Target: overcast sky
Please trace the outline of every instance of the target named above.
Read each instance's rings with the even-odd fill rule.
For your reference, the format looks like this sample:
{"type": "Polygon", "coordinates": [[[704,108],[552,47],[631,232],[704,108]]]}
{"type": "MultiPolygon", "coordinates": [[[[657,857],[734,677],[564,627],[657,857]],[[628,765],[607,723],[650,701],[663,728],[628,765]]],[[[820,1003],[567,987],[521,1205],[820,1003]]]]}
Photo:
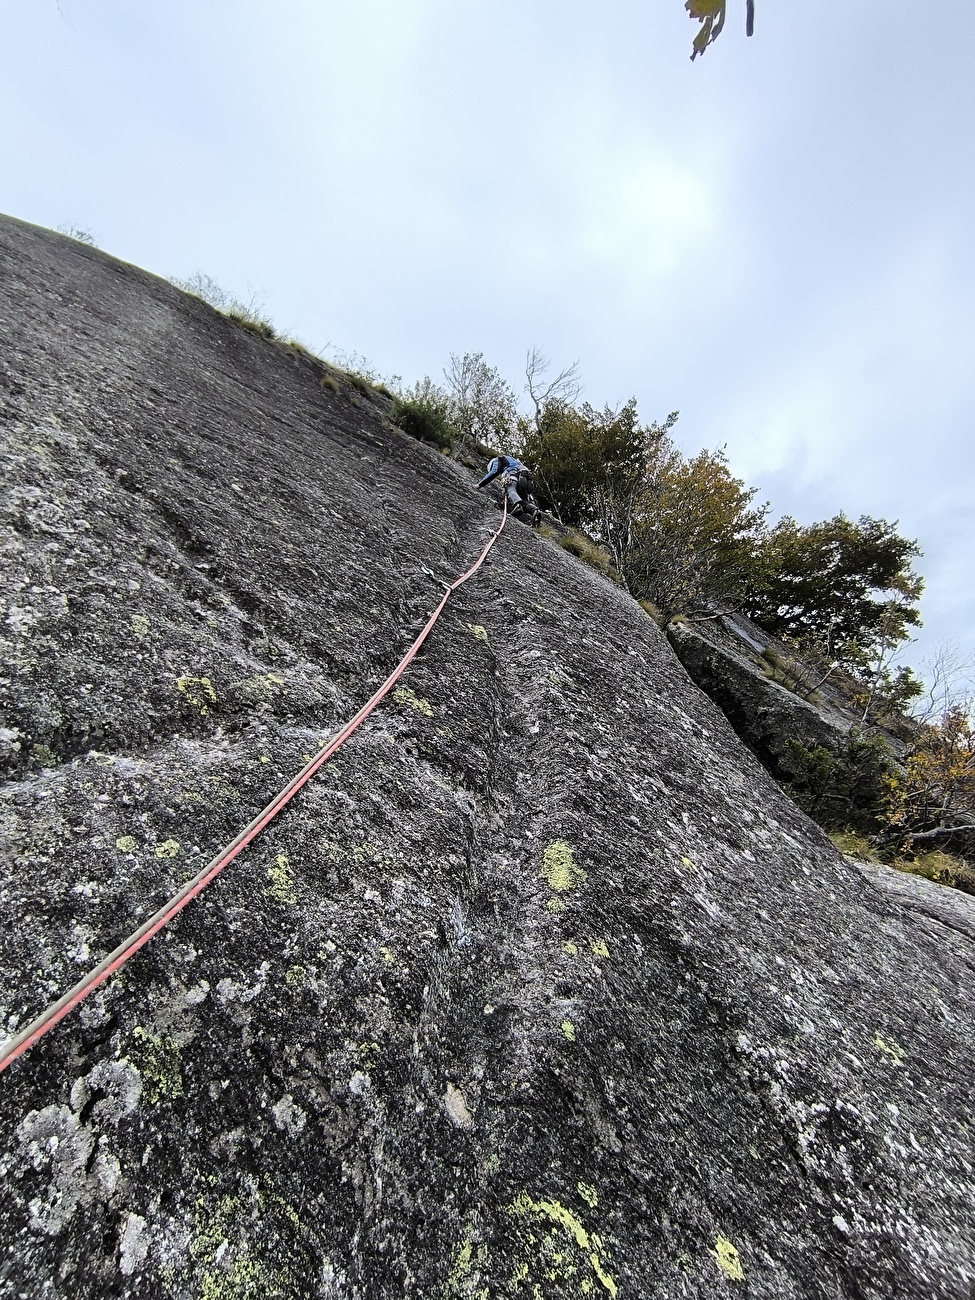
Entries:
{"type": "Polygon", "coordinates": [[[112,0],[0,0],[0,209],[37,224],[86,227],[105,250],[160,274],[206,273],[243,297],[255,292],[278,327],[321,349],[326,344],[367,358],[380,373],[438,377],[451,352],[480,351],[518,386],[526,347],[537,344],[562,365],[578,359],[590,402],[616,404],[634,394],[647,421],[679,408],[678,440],[686,450],[726,445],[732,466],[781,512],[807,522],[843,511],[893,519],[923,546],[925,628],[913,662],[949,637],[975,650],[975,251],[975,5],[959,0],[928,8],[903,0],[757,0],[756,36],[744,39],[744,0],[730,0],[726,31],[701,60],[688,59],[694,28],[677,0],[112,0]]]}

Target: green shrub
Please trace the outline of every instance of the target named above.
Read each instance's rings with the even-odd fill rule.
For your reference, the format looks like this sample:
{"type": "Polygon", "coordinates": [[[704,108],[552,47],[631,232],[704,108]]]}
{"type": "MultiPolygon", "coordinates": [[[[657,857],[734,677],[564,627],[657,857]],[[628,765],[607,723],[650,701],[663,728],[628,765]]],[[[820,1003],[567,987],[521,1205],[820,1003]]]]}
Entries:
{"type": "Polygon", "coordinates": [[[797,804],[827,831],[851,831],[861,834],[871,834],[881,829],[885,821],[886,779],[892,769],[891,751],[881,735],[864,736],[857,732],[851,732],[843,748],[835,752],[823,746],[806,746],[794,738],[786,741],[793,776],[783,784],[786,790],[797,804]]]}
{"type": "Polygon", "coordinates": [[[361,374],[350,371],[343,372],[343,377],[348,386],[361,396],[366,397],[370,396],[373,390],[373,386],[369,380],[361,374]]]}
{"type": "Polygon", "coordinates": [[[555,529],[544,523],[538,529],[539,534],[562,548],[605,576],[618,581],[618,576],[608,552],[579,530],[572,528],[555,529]]]}
{"type": "Polygon", "coordinates": [[[279,339],[279,343],[285,352],[295,358],[303,358],[311,362],[320,368],[323,364],[322,358],[308,347],[300,340],[296,338],[279,339]]]}
{"type": "Polygon", "coordinates": [[[393,422],[408,435],[446,451],[453,447],[454,437],[445,408],[439,402],[418,398],[402,398],[396,400],[392,413],[393,422]]]}

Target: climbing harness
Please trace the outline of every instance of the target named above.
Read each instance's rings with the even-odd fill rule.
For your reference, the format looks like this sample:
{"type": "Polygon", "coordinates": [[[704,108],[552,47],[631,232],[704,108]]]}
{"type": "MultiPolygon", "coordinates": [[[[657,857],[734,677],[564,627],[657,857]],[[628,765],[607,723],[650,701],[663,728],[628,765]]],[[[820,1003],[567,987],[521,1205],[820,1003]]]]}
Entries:
{"type": "Polygon", "coordinates": [[[160,909],[99,963],[79,982],[0,1048],[0,1072],[32,1046],[96,988],[103,983],[170,921],[218,875],[272,820],[330,757],[340,748],[390,691],[416,656],[453,593],[479,570],[504,528],[508,515],[505,503],[500,524],[490,537],[474,563],[452,583],[444,583],[444,595],[410,648],[389,676],[349,722],[330,737],[318,752],[250,823],[160,909]]]}

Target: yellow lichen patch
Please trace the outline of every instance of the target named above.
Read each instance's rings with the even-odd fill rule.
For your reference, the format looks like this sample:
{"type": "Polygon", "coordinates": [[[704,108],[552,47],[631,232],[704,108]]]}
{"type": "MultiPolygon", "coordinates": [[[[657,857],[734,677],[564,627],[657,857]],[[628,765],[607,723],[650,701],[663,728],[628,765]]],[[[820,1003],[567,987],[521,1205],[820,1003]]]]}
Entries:
{"type": "Polygon", "coordinates": [[[131,853],[137,848],[137,840],[132,835],[122,835],[116,839],[115,845],[118,850],[124,853],[131,853]]]}
{"type": "Polygon", "coordinates": [[[258,1191],[255,1206],[246,1206],[241,1197],[223,1196],[217,1202],[201,1197],[197,1200],[194,1215],[194,1232],[189,1244],[189,1252],[198,1288],[196,1294],[200,1300],[258,1300],[263,1297],[295,1294],[296,1279],[291,1272],[266,1266],[245,1237],[256,1217],[262,1222],[267,1216],[266,1202],[270,1201],[283,1207],[283,1216],[296,1228],[301,1228],[297,1215],[276,1196],[263,1197],[258,1191]]]}
{"type": "Polygon", "coordinates": [[[269,673],[265,675],[265,680],[270,684],[275,686],[282,687],[285,685],[285,680],[275,674],[269,673]]]}
{"type": "Polygon", "coordinates": [[[299,964],[288,969],[285,976],[285,981],[288,986],[294,988],[299,988],[304,986],[307,976],[307,969],[299,964]]]}
{"type": "Polygon", "coordinates": [[[188,703],[199,710],[201,716],[206,716],[209,711],[209,705],[217,703],[217,695],[209,678],[204,677],[182,676],[176,680],[176,689],[188,703]]]}
{"type": "Polygon", "coordinates": [[[162,859],[169,859],[177,857],[180,852],[180,842],[174,839],[167,839],[156,846],[155,853],[156,857],[162,859]]]}
{"type": "Polygon", "coordinates": [[[563,1035],[568,1041],[572,1042],[576,1041],[576,1032],[574,1024],[566,1018],[561,1023],[561,1027],[563,1035]]]}
{"type": "Polygon", "coordinates": [[[359,1067],[367,1073],[373,1068],[380,1055],[380,1046],[376,1041],[359,1043],[353,1048],[353,1054],[359,1067]]]}
{"type": "Polygon", "coordinates": [[[692,874],[696,874],[696,868],[692,859],[686,856],[682,856],[680,860],[685,869],[692,874]]]}
{"type": "Polygon", "coordinates": [[[127,1058],[139,1073],[143,1082],[143,1094],[150,1103],[155,1103],[166,1097],[173,1098],[182,1096],[184,1091],[181,1069],[181,1051],[179,1045],[170,1037],[156,1037],[140,1026],[133,1028],[133,1044],[129,1047],[127,1058]]]}
{"type": "Polygon", "coordinates": [[[467,624],[467,627],[473,637],[485,643],[488,643],[488,635],[486,630],[482,625],[467,624]]]}
{"type": "Polygon", "coordinates": [[[566,892],[586,881],[586,872],[576,864],[571,846],[567,842],[559,840],[550,844],[544,851],[542,865],[542,873],[551,889],[557,893],[566,892]]]}
{"type": "Polygon", "coordinates": [[[718,1266],[729,1279],[736,1281],[744,1281],[744,1274],[738,1250],[730,1241],[722,1235],[718,1235],[713,1252],[718,1266]]]}
{"type": "Polygon", "coordinates": [[[461,1294],[461,1288],[470,1275],[473,1252],[473,1245],[470,1230],[468,1230],[456,1253],[453,1264],[445,1285],[444,1300],[451,1300],[461,1294]]]}
{"type": "Polygon", "coordinates": [[[270,882],[266,892],[277,901],[287,905],[293,905],[297,901],[288,857],[284,854],[278,854],[275,860],[275,864],[267,869],[267,877],[270,882]]]}
{"type": "Polygon", "coordinates": [[[891,1039],[884,1039],[879,1033],[875,1033],[873,1043],[876,1050],[897,1066],[903,1066],[905,1059],[905,1051],[891,1039]]]}
{"type": "Polygon", "coordinates": [[[394,953],[388,946],[380,946],[379,951],[385,963],[389,965],[395,964],[396,958],[394,953]]]}
{"type": "MultiPolygon", "coordinates": [[[[598,1235],[589,1233],[578,1218],[557,1200],[535,1201],[524,1192],[519,1194],[508,1208],[508,1212],[543,1225],[539,1240],[535,1232],[519,1232],[519,1242],[525,1256],[531,1254],[536,1260],[536,1267],[547,1283],[575,1284],[574,1279],[587,1264],[604,1289],[614,1298],[618,1292],[617,1284],[607,1271],[603,1243],[598,1235]],[[565,1233],[577,1249],[566,1252],[565,1248],[565,1233]]],[[[517,1264],[512,1281],[528,1280],[533,1271],[526,1257],[517,1264]]],[[[578,1284],[581,1294],[591,1294],[592,1280],[587,1276],[578,1284]]],[[[535,1285],[533,1293],[543,1294],[540,1285],[535,1285]]]]}
{"type": "Polygon", "coordinates": [[[433,708],[427,700],[419,696],[409,687],[400,687],[392,692],[392,698],[402,706],[423,714],[428,717],[433,717],[433,708]]]}
{"type": "Polygon", "coordinates": [[[579,950],[577,945],[573,942],[567,941],[563,943],[563,951],[568,955],[573,956],[577,955],[579,950]]]}
{"type": "Polygon", "coordinates": [[[604,940],[598,939],[592,939],[589,946],[594,955],[601,958],[610,958],[610,952],[607,944],[604,940]]]}
{"type": "Polygon", "coordinates": [[[552,895],[548,900],[546,904],[547,909],[555,913],[564,912],[566,909],[564,901],[556,895],[552,895]]]}
{"type": "Polygon", "coordinates": [[[130,623],[133,630],[137,636],[143,636],[148,632],[150,625],[149,619],[143,615],[133,614],[130,619],[130,623]]]}
{"type": "Polygon", "coordinates": [[[595,1187],[590,1184],[581,1181],[577,1183],[577,1189],[581,1198],[592,1208],[596,1207],[598,1203],[598,1195],[595,1187]]]}

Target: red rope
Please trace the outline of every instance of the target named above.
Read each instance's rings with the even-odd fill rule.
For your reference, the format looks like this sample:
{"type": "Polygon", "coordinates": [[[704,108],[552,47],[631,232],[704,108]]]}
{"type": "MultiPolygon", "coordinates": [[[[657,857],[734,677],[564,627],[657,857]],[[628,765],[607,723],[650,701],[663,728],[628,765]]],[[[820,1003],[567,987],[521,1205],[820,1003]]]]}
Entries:
{"type": "Polygon", "coordinates": [[[478,571],[505,526],[508,506],[505,501],[501,522],[472,566],[451,584],[445,586],[444,595],[402,660],[367,702],[319,751],[251,822],[213,859],[171,899],[61,998],[49,1006],[32,1022],[0,1048],[0,1072],[24,1053],[126,962],[200,893],[271,821],[330,757],[336,752],[372,712],[393,687],[416,656],[454,591],[478,571]]]}

